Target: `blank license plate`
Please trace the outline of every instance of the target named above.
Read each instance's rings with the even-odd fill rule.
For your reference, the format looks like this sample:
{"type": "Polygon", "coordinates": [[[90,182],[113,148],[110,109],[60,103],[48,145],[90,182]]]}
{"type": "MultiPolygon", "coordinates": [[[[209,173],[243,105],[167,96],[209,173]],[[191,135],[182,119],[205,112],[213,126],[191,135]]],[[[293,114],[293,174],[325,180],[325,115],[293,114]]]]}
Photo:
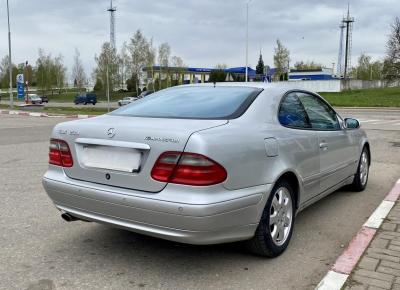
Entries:
{"type": "Polygon", "coordinates": [[[104,169],[127,172],[135,172],[139,170],[141,159],[141,154],[138,150],[130,148],[117,147],[107,146],[93,146],[89,145],[83,147],[83,157],[81,161],[83,166],[90,168],[95,168],[104,169]]]}

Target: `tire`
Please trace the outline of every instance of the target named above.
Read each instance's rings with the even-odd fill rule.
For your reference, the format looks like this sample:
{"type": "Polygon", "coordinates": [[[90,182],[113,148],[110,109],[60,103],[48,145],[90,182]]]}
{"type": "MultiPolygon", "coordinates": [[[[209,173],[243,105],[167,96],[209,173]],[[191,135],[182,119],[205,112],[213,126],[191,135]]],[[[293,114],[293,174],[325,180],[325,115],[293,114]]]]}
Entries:
{"type": "Polygon", "coordinates": [[[353,183],[351,185],[352,190],[358,192],[364,191],[367,185],[368,181],[369,174],[370,158],[370,153],[367,147],[364,147],[360,157],[358,166],[357,171],[357,172],[354,177],[353,183]]]}
{"type": "Polygon", "coordinates": [[[293,231],[295,216],[294,192],[292,186],[285,180],[280,180],[274,187],[269,197],[263,212],[261,219],[254,236],[251,240],[247,241],[247,248],[254,254],[271,258],[277,257],[285,251],[290,241],[293,231]],[[270,223],[272,215],[275,217],[276,223],[270,223]],[[279,232],[279,228],[284,229],[279,232]]]}
{"type": "Polygon", "coordinates": [[[87,105],[87,102],[84,102],[84,105],[87,105]]]}

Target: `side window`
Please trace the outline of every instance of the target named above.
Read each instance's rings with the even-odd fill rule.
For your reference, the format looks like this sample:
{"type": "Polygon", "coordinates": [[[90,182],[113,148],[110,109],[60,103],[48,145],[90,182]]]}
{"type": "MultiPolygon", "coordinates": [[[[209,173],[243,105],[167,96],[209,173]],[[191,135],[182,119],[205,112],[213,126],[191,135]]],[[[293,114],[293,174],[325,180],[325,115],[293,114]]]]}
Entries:
{"type": "Polygon", "coordinates": [[[295,93],[289,93],[284,99],[281,104],[278,117],[281,124],[285,126],[297,128],[312,128],[308,120],[307,115],[302,104],[299,99],[295,93]]]}
{"type": "Polygon", "coordinates": [[[316,129],[325,130],[340,130],[341,127],[335,112],[323,101],[319,98],[313,95],[303,93],[299,93],[298,96],[305,109],[310,121],[312,128],[316,129]]]}

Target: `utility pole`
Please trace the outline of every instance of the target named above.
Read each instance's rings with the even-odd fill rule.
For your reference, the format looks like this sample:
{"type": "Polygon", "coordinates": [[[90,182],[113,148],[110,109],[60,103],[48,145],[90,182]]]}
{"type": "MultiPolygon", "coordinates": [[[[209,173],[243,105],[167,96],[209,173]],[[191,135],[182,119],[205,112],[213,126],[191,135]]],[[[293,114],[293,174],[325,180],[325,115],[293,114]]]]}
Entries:
{"type": "Polygon", "coordinates": [[[29,74],[28,65],[28,61],[26,61],[25,65],[25,69],[26,75],[25,80],[26,90],[25,103],[28,104],[29,92],[29,74]]]}
{"type": "MultiPolygon", "coordinates": [[[[342,77],[343,73],[343,48],[344,30],[345,26],[342,19],[342,21],[339,27],[340,29],[340,37],[339,50],[337,66],[337,75],[340,79],[342,77]]],[[[344,20],[344,15],[343,18],[344,20]]]]}
{"type": "Polygon", "coordinates": [[[249,5],[252,0],[247,0],[246,5],[246,59],[245,76],[245,82],[248,82],[248,51],[249,33],[249,5]]]}
{"type": "Polygon", "coordinates": [[[370,65],[370,79],[372,82],[373,72],[372,65],[370,65]]]}
{"type": "Polygon", "coordinates": [[[107,93],[107,103],[108,101],[107,106],[108,112],[110,112],[110,99],[109,82],[109,71],[108,62],[107,60],[106,71],[106,85],[107,89],[106,87],[107,93]]]}
{"type": "MultiPolygon", "coordinates": [[[[110,0],[110,8],[106,10],[110,13],[110,43],[111,49],[112,51],[118,49],[116,48],[115,31],[115,17],[116,7],[113,6],[113,4],[112,0],[110,0]]],[[[110,98],[109,79],[109,60],[107,55],[106,74],[107,81],[106,79],[107,89],[107,97],[108,105],[107,103],[108,112],[110,112],[110,98]]]]}
{"type": "Polygon", "coordinates": [[[343,19],[343,23],[346,27],[346,33],[345,52],[345,56],[344,79],[348,79],[348,69],[350,65],[351,57],[352,36],[352,26],[354,22],[354,18],[350,16],[350,9],[348,4],[347,17],[343,19]]]}
{"type": "Polygon", "coordinates": [[[106,10],[110,13],[110,42],[114,49],[115,48],[116,50],[115,30],[115,13],[117,9],[113,5],[113,4],[112,0],[110,2],[110,8],[106,10]]]}
{"type": "Polygon", "coordinates": [[[9,8],[9,1],[7,0],[7,10],[8,28],[8,37],[9,55],[9,90],[10,104],[10,108],[13,108],[13,101],[12,82],[12,65],[11,46],[11,36],[10,27],[9,8]]]}

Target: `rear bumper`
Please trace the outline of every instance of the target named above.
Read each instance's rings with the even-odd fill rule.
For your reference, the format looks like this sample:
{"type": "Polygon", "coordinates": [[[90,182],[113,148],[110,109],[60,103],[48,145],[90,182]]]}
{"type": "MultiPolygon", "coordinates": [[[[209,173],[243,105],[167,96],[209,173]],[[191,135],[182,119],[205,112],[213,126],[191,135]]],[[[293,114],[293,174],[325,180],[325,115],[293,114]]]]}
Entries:
{"type": "MultiPolygon", "coordinates": [[[[71,179],[64,175],[62,171],[55,173],[49,170],[43,179],[43,185],[47,193],[58,209],[82,219],[110,225],[152,236],[179,242],[193,244],[214,244],[248,239],[252,237],[256,229],[265,204],[265,199],[271,188],[270,184],[232,191],[228,191],[220,187],[221,193],[207,193],[201,198],[192,198],[200,202],[186,203],[170,200],[166,200],[166,196],[177,197],[174,186],[167,186],[161,193],[153,194],[95,184],[71,179]],[[218,202],[212,201],[216,195],[224,196],[222,201],[220,197],[218,202]],[[207,196],[211,199],[207,202],[207,196]]],[[[187,191],[188,195],[200,193],[187,191]]]]}

